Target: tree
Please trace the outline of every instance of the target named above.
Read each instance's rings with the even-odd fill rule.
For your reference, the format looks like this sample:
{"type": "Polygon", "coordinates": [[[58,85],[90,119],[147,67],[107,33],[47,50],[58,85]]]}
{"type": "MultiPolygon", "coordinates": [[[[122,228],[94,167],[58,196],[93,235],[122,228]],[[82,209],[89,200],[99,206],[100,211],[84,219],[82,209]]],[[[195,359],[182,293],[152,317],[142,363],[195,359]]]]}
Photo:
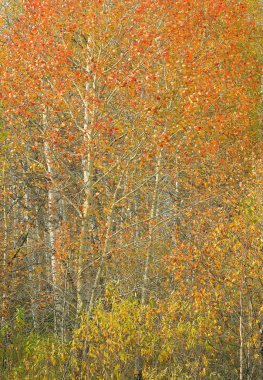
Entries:
{"type": "MultiPolygon", "coordinates": [[[[86,378],[99,371],[98,376],[132,376],[132,365],[124,353],[127,349],[139,363],[138,376],[162,373],[166,376],[201,378],[206,376],[233,377],[237,368],[244,377],[246,355],[249,371],[253,368],[255,318],[251,315],[258,309],[260,297],[255,300],[257,306],[251,307],[251,291],[245,280],[250,262],[247,252],[258,256],[258,224],[247,217],[249,207],[247,195],[251,191],[247,183],[254,180],[253,173],[259,135],[256,105],[259,101],[259,63],[250,43],[257,29],[246,4],[226,1],[178,2],[143,0],[135,4],[131,1],[28,0],[6,36],[2,64],[1,82],[4,128],[7,132],[4,165],[3,267],[6,274],[2,282],[2,305],[9,321],[23,303],[25,319],[37,331],[53,332],[64,342],[69,358],[62,370],[86,378]],[[116,368],[116,355],[101,342],[101,356],[105,362],[105,369],[90,356],[100,335],[107,335],[108,328],[114,338],[121,336],[125,348],[115,348],[124,355],[121,367],[116,368]],[[112,302],[107,299],[109,284],[119,289],[112,302]],[[128,311],[135,314],[127,329],[121,325],[128,311]],[[124,337],[130,332],[135,339],[130,348],[124,337]],[[94,319],[103,326],[93,335],[94,319]],[[240,361],[231,344],[238,344],[240,361]],[[227,355],[231,357],[232,370],[228,365],[227,355]],[[182,342],[175,346],[174,335],[182,342]],[[108,317],[114,319],[112,327],[108,323],[108,317]],[[8,292],[6,286],[7,277],[10,281],[8,292]]],[[[258,266],[253,276],[253,287],[258,288],[260,270],[258,266]]],[[[61,377],[61,367],[54,373],[61,377]]],[[[41,341],[47,348],[51,342],[41,341]]]]}

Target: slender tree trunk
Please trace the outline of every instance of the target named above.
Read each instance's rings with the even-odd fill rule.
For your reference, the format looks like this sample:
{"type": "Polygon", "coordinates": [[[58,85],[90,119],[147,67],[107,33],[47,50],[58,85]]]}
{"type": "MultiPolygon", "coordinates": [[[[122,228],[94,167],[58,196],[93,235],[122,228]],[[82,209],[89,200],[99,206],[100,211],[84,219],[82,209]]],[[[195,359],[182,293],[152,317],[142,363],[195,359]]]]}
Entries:
{"type": "MultiPolygon", "coordinates": [[[[84,188],[84,199],[82,215],[82,220],[80,242],[77,282],[77,316],[83,310],[85,301],[87,297],[85,286],[86,282],[85,263],[92,252],[92,229],[93,207],[93,176],[94,168],[92,142],[94,117],[95,115],[95,108],[94,101],[89,105],[88,98],[92,99],[92,93],[94,97],[96,79],[94,77],[92,85],[87,81],[85,87],[85,92],[83,102],[84,109],[83,132],[84,151],[82,161],[83,178],[84,188]]],[[[88,54],[86,69],[87,75],[91,75],[91,69],[90,64],[91,58],[90,54],[91,46],[91,41],[88,41],[87,48],[87,56],[88,54]]]]}
{"type": "MultiPolygon", "coordinates": [[[[34,263],[35,261],[34,252],[35,251],[31,252],[30,245],[30,238],[28,232],[27,234],[25,243],[26,253],[26,257],[28,261],[29,269],[28,273],[30,288],[30,306],[34,329],[37,330],[38,327],[37,310],[36,300],[37,288],[36,284],[37,280],[37,276],[34,275],[34,263]]],[[[30,199],[29,194],[29,189],[26,190],[25,199],[25,204],[26,208],[25,213],[25,218],[27,226],[26,227],[27,231],[29,231],[29,221],[28,214],[30,205],[29,203],[30,199]]]]}
{"type": "Polygon", "coordinates": [[[155,172],[155,182],[153,196],[152,204],[150,214],[149,230],[148,237],[148,242],[146,252],[146,258],[144,268],[142,291],[141,301],[142,305],[146,304],[147,302],[149,290],[149,271],[150,265],[152,258],[152,250],[154,231],[154,222],[158,214],[158,194],[160,178],[160,170],[162,158],[162,150],[160,150],[157,160],[155,172]]]}
{"type": "MultiPolygon", "coordinates": [[[[162,160],[162,148],[158,155],[156,164],[155,173],[155,181],[154,186],[152,203],[151,207],[150,216],[148,236],[148,242],[146,252],[146,258],[144,268],[142,288],[141,301],[141,306],[145,305],[148,301],[149,295],[149,274],[150,266],[152,259],[153,252],[152,250],[154,234],[154,223],[156,218],[158,214],[158,202],[160,175],[160,171],[162,160]]],[[[138,337],[138,352],[135,359],[135,364],[134,379],[139,380],[143,380],[143,364],[144,360],[141,354],[141,333],[139,330],[138,337]]],[[[139,325],[143,322],[139,321],[139,325]]]]}
{"type": "MultiPolygon", "coordinates": [[[[105,260],[109,252],[110,242],[110,237],[112,230],[114,213],[118,195],[123,179],[125,173],[123,172],[116,186],[116,188],[113,197],[112,203],[110,208],[110,212],[107,218],[106,227],[106,231],[104,243],[103,248],[101,254],[99,267],[93,284],[91,295],[89,303],[88,311],[90,314],[94,304],[96,291],[98,287],[100,282],[103,282],[103,273],[106,269],[105,267],[104,269],[105,260]]],[[[105,272],[104,275],[105,277],[105,272]]]]}
{"type": "MultiPolygon", "coordinates": [[[[55,254],[55,240],[57,224],[57,192],[55,188],[55,177],[53,169],[51,148],[47,139],[45,139],[44,144],[44,153],[46,162],[47,170],[50,181],[48,188],[48,219],[47,223],[48,235],[48,241],[50,261],[51,283],[53,295],[54,309],[54,329],[55,333],[59,336],[61,335],[61,309],[60,290],[58,274],[58,263],[55,254]]],[[[48,127],[47,110],[45,110],[43,114],[43,123],[44,131],[46,131],[48,127]]]]}

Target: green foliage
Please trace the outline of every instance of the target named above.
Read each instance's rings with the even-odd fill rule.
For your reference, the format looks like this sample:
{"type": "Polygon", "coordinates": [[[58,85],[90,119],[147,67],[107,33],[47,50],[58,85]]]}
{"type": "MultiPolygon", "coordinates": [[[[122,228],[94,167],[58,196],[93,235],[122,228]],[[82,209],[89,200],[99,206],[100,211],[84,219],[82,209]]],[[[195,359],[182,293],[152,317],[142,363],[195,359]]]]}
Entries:
{"type": "MultiPolygon", "coordinates": [[[[25,334],[26,326],[23,309],[17,309],[13,329],[6,325],[1,329],[1,355],[6,358],[6,366],[3,376],[3,380],[42,379],[62,379],[105,380],[109,379],[123,380],[132,379],[137,358],[141,358],[143,365],[143,380],[173,379],[188,380],[195,378],[200,379],[222,379],[229,378],[238,371],[238,362],[232,362],[233,369],[228,366],[227,357],[235,357],[236,353],[234,342],[235,321],[230,317],[227,322],[216,317],[216,312],[207,308],[205,300],[201,300],[199,305],[194,307],[188,300],[184,300],[177,294],[172,295],[163,302],[146,305],[142,305],[137,299],[121,297],[117,290],[110,286],[106,290],[104,298],[94,308],[91,313],[83,313],[78,327],[73,331],[72,338],[67,342],[63,342],[53,335],[45,336],[34,333],[25,334]]],[[[256,344],[257,337],[253,337],[250,346],[256,344]]],[[[219,306],[224,311],[223,303],[219,306]]]]}
{"type": "Polygon", "coordinates": [[[165,305],[159,305],[158,307],[141,305],[136,299],[123,299],[114,291],[108,289],[104,300],[94,309],[92,318],[84,314],[79,328],[75,331],[72,348],[78,358],[76,361],[77,371],[81,379],[125,379],[132,378],[136,357],[140,356],[144,363],[144,379],[189,379],[198,374],[199,378],[205,378],[208,367],[208,356],[212,357],[213,353],[210,345],[202,342],[210,334],[211,341],[217,330],[211,319],[206,316],[194,316],[194,321],[190,316],[191,310],[173,300],[165,305]],[[183,309],[185,314],[180,314],[183,309]]]}
{"type": "Polygon", "coordinates": [[[53,336],[42,336],[36,333],[24,334],[22,330],[25,327],[22,315],[22,310],[18,310],[16,314],[15,325],[15,331],[6,328],[1,330],[1,345],[0,354],[5,360],[5,369],[3,373],[3,379],[10,380],[18,380],[22,379],[29,380],[36,378],[50,380],[62,378],[66,366],[69,349],[68,344],[63,344],[53,336]]]}

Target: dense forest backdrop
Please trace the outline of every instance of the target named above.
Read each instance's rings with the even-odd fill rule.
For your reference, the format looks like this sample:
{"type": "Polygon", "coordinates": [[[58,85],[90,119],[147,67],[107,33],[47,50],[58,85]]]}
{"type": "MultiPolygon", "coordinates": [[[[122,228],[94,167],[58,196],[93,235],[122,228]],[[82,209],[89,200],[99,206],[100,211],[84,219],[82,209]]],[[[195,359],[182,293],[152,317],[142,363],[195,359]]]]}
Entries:
{"type": "Polygon", "coordinates": [[[200,0],[23,0],[0,0],[0,141],[1,182],[0,251],[0,377],[9,380],[35,379],[198,380],[204,379],[239,380],[261,380],[263,376],[263,209],[262,112],[262,5],[260,1],[200,0]]]}

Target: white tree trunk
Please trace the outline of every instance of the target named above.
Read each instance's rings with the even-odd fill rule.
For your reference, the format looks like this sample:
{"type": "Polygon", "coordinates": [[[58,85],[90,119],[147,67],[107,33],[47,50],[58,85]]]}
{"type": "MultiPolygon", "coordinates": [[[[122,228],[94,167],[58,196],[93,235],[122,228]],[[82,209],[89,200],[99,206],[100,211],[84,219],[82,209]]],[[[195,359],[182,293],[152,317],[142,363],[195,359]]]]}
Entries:
{"type": "Polygon", "coordinates": [[[148,242],[146,252],[146,257],[144,269],[143,282],[142,287],[141,304],[145,304],[147,301],[149,290],[149,273],[150,265],[152,258],[152,250],[154,231],[154,222],[158,214],[158,194],[160,178],[160,170],[162,158],[162,149],[161,149],[158,156],[156,164],[155,173],[155,184],[153,194],[152,204],[150,213],[150,217],[148,237],[148,242]]]}
{"type": "MultiPolygon", "coordinates": [[[[55,333],[59,336],[61,335],[61,308],[60,291],[58,271],[58,264],[55,253],[55,241],[57,225],[57,192],[55,188],[55,177],[53,169],[52,160],[52,153],[48,139],[45,139],[44,144],[44,153],[46,164],[48,176],[50,180],[50,183],[48,187],[48,219],[47,223],[48,235],[48,240],[50,263],[51,284],[53,293],[54,311],[54,329],[55,333]]],[[[47,110],[45,110],[43,114],[43,126],[45,132],[48,127],[47,110]]]]}
{"type": "MultiPolygon", "coordinates": [[[[86,281],[85,276],[85,262],[92,251],[92,240],[91,242],[92,230],[93,204],[93,165],[94,167],[92,152],[93,154],[92,144],[93,128],[95,112],[95,106],[94,101],[89,105],[88,98],[95,94],[96,80],[94,76],[92,84],[87,81],[85,87],[85,92],[83,102],[84,111],[83,128],[83,135],[84,149],[85,149],[82,160],[83,179],[84,187],[84,199],[82,215],[82,219],[80,243],[77,280],[77,314],[78,316],[83,309],[84,303],[87,297],[85,286],[86,281]]],[[[87,44],[87,59],[86,70],[87,76],[91,74],[90,62],[91,60],[91,41],[89,40],[87,44]]]]}

